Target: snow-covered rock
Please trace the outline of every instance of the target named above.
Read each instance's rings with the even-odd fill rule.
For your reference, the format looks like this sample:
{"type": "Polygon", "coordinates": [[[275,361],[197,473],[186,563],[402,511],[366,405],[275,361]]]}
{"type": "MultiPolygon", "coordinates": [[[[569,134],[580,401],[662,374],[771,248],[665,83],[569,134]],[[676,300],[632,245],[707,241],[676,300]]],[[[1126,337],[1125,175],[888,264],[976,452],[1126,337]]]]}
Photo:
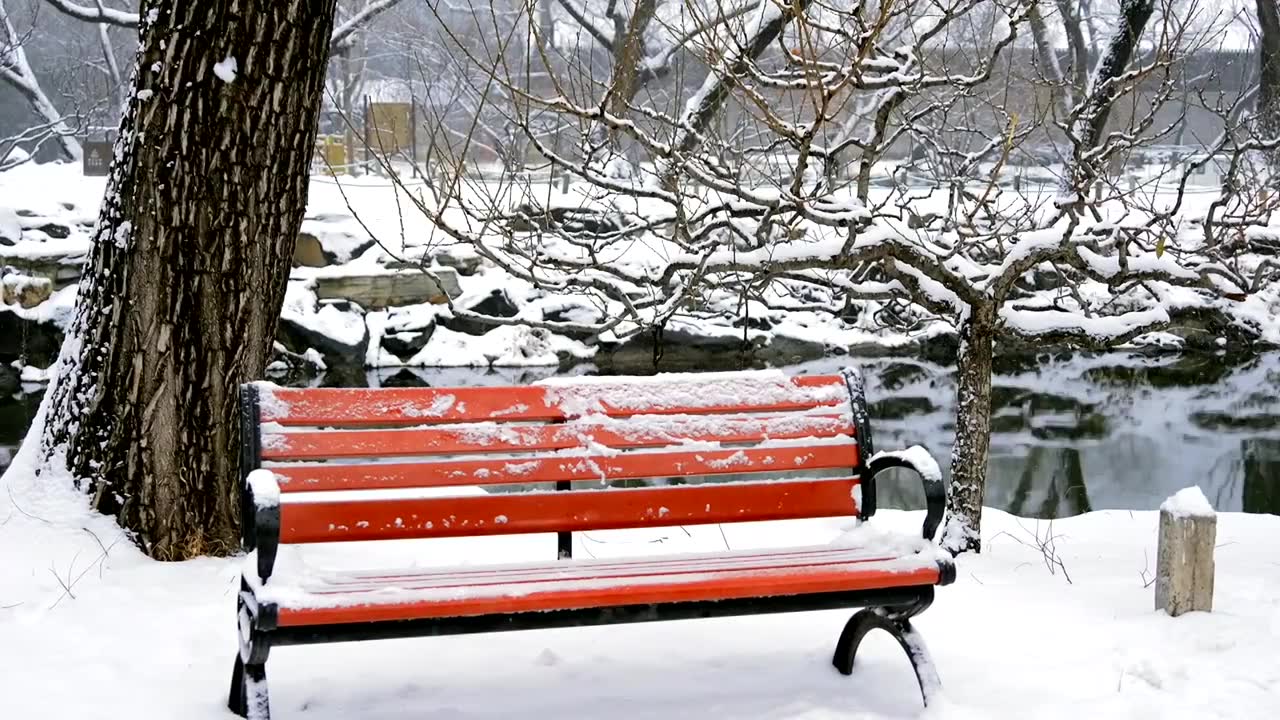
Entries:
{"type": "Polygon", "coordinates": [[[7,246],[12,246],[17,244],[22,238],[22,227],[19,219],[16,213],[8,207],[0,206],[0,245],[7,246]]]}

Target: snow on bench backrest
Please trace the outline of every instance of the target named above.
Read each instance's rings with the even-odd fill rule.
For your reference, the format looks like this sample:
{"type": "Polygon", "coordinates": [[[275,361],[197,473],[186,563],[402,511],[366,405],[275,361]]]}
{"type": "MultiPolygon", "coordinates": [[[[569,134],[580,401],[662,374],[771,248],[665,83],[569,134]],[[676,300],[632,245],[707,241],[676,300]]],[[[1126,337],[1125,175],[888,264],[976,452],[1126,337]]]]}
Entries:
{"type": "Polygon", "coordinates": [[[261,460],[268,462],[283,495],[281,539],[288,543],[626,528],[858,514],[859,448],[848,384],[842,376],[789,377],[777,371],[762,372],[660,375],[652,378],[569,378],[524,387],[364,390],[259,388],[262,427],[261,460]],[[733,482],[598,491],[616,481],[712,476],[733,482]],[[552,484],[561,492],[484,493],[476,487],[552,484]]]}
{"type": "Polygon", "coordinates": [[[752,411],[794,411],[817,407],[848,405],[848,390],[841,376],[788,376],[778,370],[737,373],[662,374],[646,378],[562,378],[527,386],[501,387],[353,389],[333,388],[292,389],[257,383],[261,421],[290,426],[321,426],[344,427],[420,425],[430,423],[493,421],[553,421],[593,414],[620,416],[636,414],[699,414],[752,411]]]}

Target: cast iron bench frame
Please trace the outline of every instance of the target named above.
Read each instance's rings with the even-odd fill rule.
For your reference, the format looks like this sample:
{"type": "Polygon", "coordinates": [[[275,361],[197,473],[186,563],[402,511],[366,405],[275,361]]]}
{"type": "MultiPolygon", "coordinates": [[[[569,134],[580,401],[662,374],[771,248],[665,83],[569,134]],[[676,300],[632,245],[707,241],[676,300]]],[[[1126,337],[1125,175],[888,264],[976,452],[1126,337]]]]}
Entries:
{"type": "MultiPolygon", "coordinates": [[[[537,386],[502,388],[434,388],[366,390],[283,389],[264,383],[250,383],[241,388],[242,457],[242,544],[248,554],[236,608],[241,645],[235,661],[228,705],[237,715],[264,720],[269,717],[265,664],[271,647],[361,640],[452,635],[457,634],[835,609],[862,608],[848,621],[837,642],[833,662],[840,673],[851,675],[859,644],[869,630],[885,630],[897,640],[911,660],[926,706],[940,685],[926,648],[909,620],[929,607],[934,598],[934,585],[948,585],[956,578],[954,565],[946,554],[933,555],[928,571],[915,571],[908,585],[903,578],[882,572],[869,582],[849,583],[858,587],[772,594],[764,589],[766,578],[761,578],[761,591],[730,597],[708,597],[658,602],[626,602],[621,598],[594,606],[505,611],[490,601],[488,610],[441,617],[424,611],[416,618],[412,606],[390,619],[385,612],[376,619],[362,621],[358,604],[339,605],[335,612],[352,614],[350,621],[335,622],[331,616],[316,624],[282,624],[280,604],[259,596],[267,596],[279,546],[291,538],[305,542],[380,539],[387,531],[398,537],[422,537],[509,534],[508,528],[454,528],[448,533],[402,530],[398,516],[392,531],[369,530],[359,537],[350,536],[350,527],[328,523],[329,536],[324,535],[323,515],[296,519],[291,509],[282,516],[281,481],[285,481],[285,490],[312,490],[317,482],[332,483],[320,489],[368,489],[364,484],[346,485],[344,466],[355,471],[372,466],[324,464],[312,472],[327,475],[298,487],[297,478],[281,477],[291,467],[316,467],[278,464],[265,470],[263,464],[290,454],[279,450],[283,436],[295,450],[289,460],[312,459],[343,457],[327,453],[326,437],[341,445],[344,432],[322,429],[298,435],[281,434],[276,425],[264,436],[264,421],[319,428],[341,427],[370,428],[370,408],[377,408],[386,425],[411,426],[425,433],[454,425],[439,424],[470,420],[523,419],[521,414],[495,408],[489,399],[524,409],[517,401],[537,386]],[[452,404],[436,417],[426,417],[437,407],[446,396],[452,404]],[[469,410],[463,402],[453,403],[454,393],[473,399],[469,410]],[[303,439],[312,439],[311,456],[301,450],[303,439]],[[289,407],[303,405],[302,417],[293,416],[289,407]]],[[[743,517],[727,517],[724,512],[700,520],[704,522],[854,515],[863,522],[876,512],[876,477],[889,468],[914,469],[923,480],[927,509],[922,531],[924,540],[931,541],[941,522],[945,504],[945,488],[940,479],[921,472],[902,454],[874,454],[863,381],[857,370],[845,369],[837,376],[783,378],[795,385],[797,394],[837,391],[848,405],[841,413],[855,435],[849,447],[856,447],[851,476],[839,480],[853,489],[844,491],[854,512],[827,511],[831,501],[805,501],[815,493],[801,482],[795,507],[782,508],[792,500],[779,496],[761,500],[750,493],[768,493],[785,483],[715,483],[716,503],[733,500],[739,486],[743,517]],[[761,516],[762,503],[776,500],[780,509],[761,516]]],[[[593,524],[575,517],[557,530],[559,558],[546,567],[592,569],[572,558],[572,531],[622,527],[658,527],[699,524],[696,511],[685,509],[679,518],[632,518],[628,524],[593,524]]],[[[801,409],[806,422],[818,422],[811,413],[840,405],[817,403],[807,409],[793,402],[753,404],[750,398],[730,410],[764,411],[760,421],[767,424],[770,412],[801,409]]],[[[640,496],[605,497],[609,493],[637,493],[635,489],[573,490],[572,479],[555,480],[555,492],[541,495],[558,499],[598,492],[594,502],[640,496]]],[[[566,428],[564,424],[587,416],[557,411],[526,416],[544,424],[523,427],[544,428],[536,433],[547,438],[566,428]]],[[[744,462],[737,457],[732,471],[718,470],[718,479],[731,478],[736,474],[775,471],[774,457],[755,454],[744,462]]],[[[606,414],[625,419],[638,408],[662,412],[642,406],[619,409],[605,407],[606,414]]],[[[706,485],[657,488],[673,500],[684,496],[669,495],[706,485]]],[[[754,420],[750,417],[713,407],[707,415],[754,420]]],[[[733,382],[733,374],[707,374],[708,381],[733,382]]],[[[698,375],[679,375],[681,382],[697,384],[698,375]]],[[[306,613],[314,608],[285,608],[285,612],[306,613]]],[[[750,375],[742,375],[745,389],[751,390],[750,375]]],[[[420,434],[387,437],[391,438],[437,437],[420,434]]],[[[487,496],[515,498],[536,493],[487,496]]],[[[629,378],[619,377],[610,380],[625,385],[629,378]]],[[[533,457],[552,457],[551,452],[541,451],[533,457]]],[[[515,532],[534,532],[538,530],[510,528],[515,532]]],[[[645,379],[646,388],[652,389],[654,380],[645,379]]],[[[347,430],[347,439],[362,437],[347,430]]],[[[334,504],[336,521],[342,506],[334,504]]],[[[427,449],[414,455],[431,454],[427,449]]]]}

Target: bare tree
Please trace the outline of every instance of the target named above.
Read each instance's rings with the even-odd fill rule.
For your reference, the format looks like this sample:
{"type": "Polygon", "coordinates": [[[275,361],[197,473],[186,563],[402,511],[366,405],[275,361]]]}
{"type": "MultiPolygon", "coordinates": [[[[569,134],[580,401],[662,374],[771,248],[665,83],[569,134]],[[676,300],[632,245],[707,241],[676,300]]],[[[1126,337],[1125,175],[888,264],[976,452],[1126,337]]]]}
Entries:
{"type": "MultiPolygon", "coordinates": [[[[545,9],[533,3],[471,10],[477,27],[492,28],[483,42],[461,31],[440,33],[442,61],[466,77],[468,104],[462,129],[432,136],[448,172],[431,198],[406,193],[442,235],[431,242],[463,244],[513,277],[576,309],[553,316],[487,317],[454,305],[455,317],[615,341],[650,334],[657,352],[665,329],[711,322],[741,326],[745,345],[752,316],[821,313],[910,332],[948,325],[958,336],[959,382],[949,515],[942,542],[953,551],[977,550],[990,435],[991,365],[998,345],[1107,348],[1169,327],[1178,312],[1217,312],[1230,319],[1234,303],[1272,282],[1279,268],[1265,234],[1244,231],[1267,223],[1274,205],[1249,189],[1247,156],[1277,145],[1237,124],[1242,97],[1201,108],[1219,115],[1225,131],[1197,156],[1137,185],[1124,177],[1124,164],[1187,120],[1172,99],[1186,96],[1181,60],[1213,40],[1190,35],[1183,17],[1197,13],[1196,4],[1125,0],[1107,39],[1089,26],[1095,7],[1079,8],[1080,57],[1070,72],[1099,57],[1081,82],[1050,69],[1050,83],[1062,90],[1049,113],[1022,110],[1011,73],[995,71],[1023,37],[1043,63],[1052,54],[1049,24],[1059,17],[1047,0],[863,2],[848,6],[822,2],[707,3],[692,25],[677,25],[659,4],[558,1],[556,42],[518,43],[548,31],[545,9]],[[516,130],[531,153],[579,182],[562,194],[515,177],[489,178],[468,169],[468,151],[492,142],[483,109],[516,130]],[[1010,188],[1009,161],[1023,144],[1051,133],[1064,139],[1066,162],[1050,167],[1061,180],[1032,189],[1010,188]],[[1220,196],[1190,208],[1188,179],[1209,163],[1222,163],[1226,177],[1220,196]],[[903,146],[924,148],[940,169],[931,179],[905,181],[914,166],[903,146]],[[679,72],[650,73],[655,58],[671,58],[656,30],[681,38],[679,72]],[[830,169],[855,152],[851,179],[843,182],[830,169]],[[624,144],[635,151],[618,173],[609,154],[624,144]],[[589,40],[585,46],[566,42],[565,23],[589,40]]],[[[445,28],[458,26],[442,5],[433,7],[445,28]]]]}
{"type": "MultiPolygon", "coordinates": [[[[51,138],[59,144],[64,155],[71,160],[80,160],[82,153],[81,146],[75,138],[75,119],[69,120],[59,113],[43,90],[28,61],[23,45],[29,36],[16,30],[3,1],[0,1],[0,79],[15,89],[28,103],[41,122],[37,127],[13,137],[39,145],[51,138]]],[[[9,141],[16,144],[16,138],[9,141]]]]}

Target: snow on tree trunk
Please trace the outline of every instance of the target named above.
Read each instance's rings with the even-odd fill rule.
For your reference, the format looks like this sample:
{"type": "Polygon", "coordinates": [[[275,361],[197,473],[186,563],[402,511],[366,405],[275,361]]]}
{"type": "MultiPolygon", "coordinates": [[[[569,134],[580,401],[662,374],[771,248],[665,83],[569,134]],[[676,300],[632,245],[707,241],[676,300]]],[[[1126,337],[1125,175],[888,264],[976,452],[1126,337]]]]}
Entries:
{"type": "MultiPolygon", "coordinates": [[[[729,98],[731,92],[747,73],[748,66],[758,58],[780,38],[785,28],[799,15],[806,11],[809,0],[794,0],[787,4],[764,2],[749,17],[744,38],[735,38],[734,50],[712,68],[704,83],[686,103],[676,141],[673,146],[677,156],[691,154],[703,144],[703,135],[729,98]]],[[[664,187],[672,187],[675,182],[675,173],[679,163],[670,166],[663,183],[664,187]]]]}
{"type": "Polygon", "coordinates": [[[76,315],[60,356],[58,378],[49,392],[43,449],[50,463],[64,463],[102,513],[116,514],[150,556],[166,560],[233,551],[237,548],[237,387],[264,371],[285,287],[294,243],[304,210],[335,3],[298,0],[192,3],[165,0],[145,4],[132,98],[123,120],[76,315]]]}
{"type": "Polygon", "coordinates": [[[1122,0],[1118,25],[1090,78],[1081,111],[1073,126],[1074,150],[1064,181],[1075,195],[1074,199],[1078,204],[1081,193],[1087,192],[1087,185],[1100,173],[1091,167],[1084,155],[1097,146],[1102,137],[1115,99],[1121,94],[1122,86],[1116,81],[1129,65],[1146,25],[1154,10],[1154,0],[1122,0]]]}
{"type": "MultiPolygon", "coordinates": [[[[1256,0],[1259,29],[1259,49],[1260,73],[1256,114],[1261,134],[1268,139],[1280,137],[1280,0],[1256,0]]],[[[1280,176],[1280,149],[1265,153],[1268,167],[1273,177],[1280,176]]]]}
{"type": "MultiPolygon", "coordinates": [[[[1074,92],[1068,87],[1047,25],[1041,13],[1039,4],[1033,4],[1028,11],[1028,19],[1041,71],[1050,84],[1051,95],[1056,109],[1064,118],[1068,115],[1074,102],[1074,92]]],[[[1064,18],[1064,22],[1070,21],[1064,18]]]]}
{"type": "Polygon", "coordinates": [[[980,551],[980,526],[990,442],[993,343],[996,327],[996,307],[992,305],[975,306],[961,325],[959,332],[960,345],[957,360],[957,375],[956,432],[951,461],[951,483],[948,493],[947,520],[942,538],[942,547],[954,554],[980,551]]]}

